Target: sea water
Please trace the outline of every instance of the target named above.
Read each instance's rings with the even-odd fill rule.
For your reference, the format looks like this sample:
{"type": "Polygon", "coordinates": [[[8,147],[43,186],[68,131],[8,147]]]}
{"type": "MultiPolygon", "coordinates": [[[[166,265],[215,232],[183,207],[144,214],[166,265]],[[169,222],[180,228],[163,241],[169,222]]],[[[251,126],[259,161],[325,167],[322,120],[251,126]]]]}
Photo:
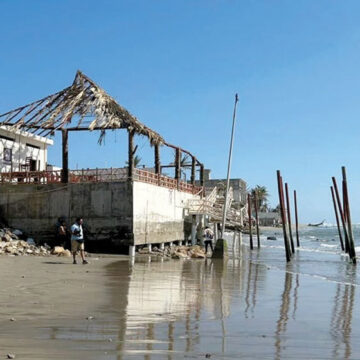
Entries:
{"type": "MultiPolygon", "coordinates": [[[[293,229],[292,235],[295,249],[295,251],[290,264],[286,263],[285,258],[285,249],[282,228],[262,230],[260,237],[260,249],[257,249],[257,235],[253,233],[253,241],[255,252],[249,256],[253,260],[268,266],[311,276],[324,278],[324,280],[332,281],[347,284],[360,285],[360,277],[357,276],[358,271],[356,266],[350,263],[348,255],[342,251],[337,227],[330,224],[326,224],[318,227],[305,227],[299,230],[299,240],[300,246],[297,247],[296,233],[293,229]],[[275,241],[267,238],[276,237],[275,241]]],[[[235,250],[233,244],[233,235],[227,232],[226,237],[229,242],[229,253],[230,257],[244,256],[239,253],[239,238],[235,238],[235,250]]],[[[353,235],[355,242],[355,250],[358,256],[357,261],[360,262],[360,225],[353,226],[353,235]]],[[[242,246],[249,247],[249,235],[242,235],[242,246]]],[[[344,236],[342,232],[342,238],[344,242],[344,236]]]]}

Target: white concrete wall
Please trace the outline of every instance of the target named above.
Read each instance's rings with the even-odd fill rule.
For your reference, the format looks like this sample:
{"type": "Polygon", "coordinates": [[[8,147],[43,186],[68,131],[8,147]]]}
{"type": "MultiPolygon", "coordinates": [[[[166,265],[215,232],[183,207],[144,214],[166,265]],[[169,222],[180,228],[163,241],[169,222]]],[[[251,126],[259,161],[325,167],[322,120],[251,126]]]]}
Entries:
{"type": "Polygon", "coordinates": [[[189,199],[199,198],[199,196],[150,184],[134,181],[133,186],[133,222],[134,241],[135,245],[139,244],[167,242],[180,240],[184,240],[184,232],[185,208],[189,199]]]}
{"type": "Polygon", "coordinates": [[[53,141],[43,137],[37,136],[27,132],[21,131],[10,131],[3,127],[0,127],[0,172],[22,171],[21,165],[26,165],[26,158],[30,158],[37,162],[37,170],[46,170],[47,158],[47,146],[53,144],[53,141]],[[11,149],[12,153],[11,162],[5,160],[4,155],[5,149],[11,149]]]}

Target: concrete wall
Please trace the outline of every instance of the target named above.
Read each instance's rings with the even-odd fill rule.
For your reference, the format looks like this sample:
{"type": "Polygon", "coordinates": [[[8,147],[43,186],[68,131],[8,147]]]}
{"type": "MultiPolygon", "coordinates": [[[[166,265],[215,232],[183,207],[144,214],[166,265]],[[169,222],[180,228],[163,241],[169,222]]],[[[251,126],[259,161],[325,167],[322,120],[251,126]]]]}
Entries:
{"type": "Polygon", "coordinates": [[[133,194],[134,230],[134,239],[135,245],[140,244],[168,242],[187,239],[190,235],[191,229],[190,219],[185,218],[185,207],[189,199],[194,198],[194,195],[187,193],[150,184],[139,182],[134,182],[133,194]]]}
{"type": "Polygon", "coordinates": [[[51,242],[54,237],[55,225],[59,217],[65,217],[68,225],[72,224],[77,216],[84,217],[84,224],[88,230],[88,244],[94,245],[96,243],[100,250],[123,245],[127,246],[133,242],[132,235],[132,187],[130,182],[116,182],[110,183],[69,184],[35,185],[0,185],[0,206],[1,214],[11,227],[22,229],[39,241],[51,242]]]}
{"type": "Polygon", "coordinates": [[[59,217],[64,217],[68,225],[72,224],[77,216],[81,216],[88,231],[87,242],[87,249],[91,251],[117,251],[122,247],[151,243],[167,242],[186,239],[190,237],[191,231],[191,223],[186,221],[184,208],[187,204],[187,200],[194,197],[194,195],[145,183],[135,182],[129,182],[62,184],[34,185],[36,184],[10,185],[5,184],[0,186],[0,209],[2,217],[7,221],[10,227],[18,228],[23,230],[38,241],[52,243],[57,223],[59,217]]]}

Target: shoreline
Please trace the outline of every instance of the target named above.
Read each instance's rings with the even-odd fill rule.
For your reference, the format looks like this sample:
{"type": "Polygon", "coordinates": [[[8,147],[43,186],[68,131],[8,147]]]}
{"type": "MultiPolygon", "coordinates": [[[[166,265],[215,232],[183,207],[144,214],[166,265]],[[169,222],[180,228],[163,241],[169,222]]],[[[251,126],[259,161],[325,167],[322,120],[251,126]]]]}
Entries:
{"type": "Polygon", "coordinates": [[[0,256],[0,270],[3,276],[0,291],[0,358],[6,358],[6,354],[15,354],[16,358],[44,360],[55,359],[97,360],[122,359],[165,359],[204,358],[208,354],[215,359],[288,359],[317,358],[321,359],[358,358],[360,354],[360,320],[358,312],[354,311],[360,288],[347,284],[348,265],[336,254],[298,253],[294,262],[286,264],[281,247],[264,247],[250,251],[248,246],[240,246],[237,258],[221,259],[169,259],[143,254],[132,261],[127,255],[91,255],[89,265],[72,265],[71,257],[0,256]],[[339,283],[339,271],[345,277],[339,283]],[[338,312],[346,306],[346,312],[338,312]]]}

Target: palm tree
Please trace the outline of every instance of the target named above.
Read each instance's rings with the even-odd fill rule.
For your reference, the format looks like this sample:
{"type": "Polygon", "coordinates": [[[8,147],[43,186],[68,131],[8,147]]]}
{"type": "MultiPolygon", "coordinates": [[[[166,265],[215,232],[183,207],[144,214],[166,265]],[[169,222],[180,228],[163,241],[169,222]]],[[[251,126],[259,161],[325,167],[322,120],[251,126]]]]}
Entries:
{"type": "Polygon", "coordinates": [[[265,186],[256,185],[256,187],[250,190],[251,193],[252,201],[254,201],[256,195],[257,202],[257,206],[260,211],[267,211],[268,205],[267,203],[269,194],[265,186]]]}
{"type": "MultiPolygon", "coordinates": [[[[137,155],[135,155],[133,160],[134,164],[134,168],[137,168],[139,165],[142,159],[137,155]]],[[[126,166],[129,166],[129,162],[127,160],[126,162],[126,166]]]]}

